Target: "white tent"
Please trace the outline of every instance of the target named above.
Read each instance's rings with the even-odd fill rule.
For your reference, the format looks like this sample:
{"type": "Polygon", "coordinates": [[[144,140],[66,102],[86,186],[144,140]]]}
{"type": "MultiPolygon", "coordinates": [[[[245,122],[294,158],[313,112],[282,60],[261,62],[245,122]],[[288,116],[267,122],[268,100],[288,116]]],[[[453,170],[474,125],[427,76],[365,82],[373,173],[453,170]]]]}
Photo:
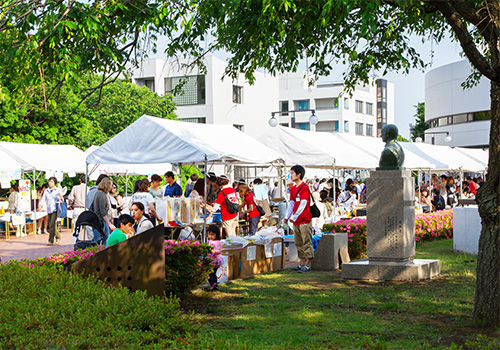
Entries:
{"type": "MultiPolygon", "coordinates": [[[[305,167],[305,178],[307,179],[324,178],[328,179],[333,177],[333,173],[332,169],[327,169],[309,168],[305,167]]],[[[256,177],[263,178],[274,178],[279,177],[278,171],[275,167],[271,166],[256,174],[256,177]]]]}
{"type": "MultiPolygon", "coordinates": [[[[377,165],[385,145],[381,138],[358,136],[347,134],[336,134],[336,136],[344,140],[354,147],[360,149],[376,158],[377,160],[377,165]]],[[[408,169],[433,169],[437,166],[427,159],[413,152],[405,146],[407,142],[398,142],[403,147],[405,156],[404,167],[408,169]]]]}
{"type": "Polygon", "coordinates": [[[257,139],[267,146],[276,150],[281,156],[287,165],[300,164],[304,166],[315,167],[332,167],[334,163],[336,167],[345,168],[368,169],[376,167],[377,163],[377,159],[373,156],[353,146],[330,133],[312,132],[280,126],[270,129],[257,139]]]}
{"type": "Polygon", "coordinates": [[[12,157],[10,153],[0,148],[0,160],[1,158],[0,169],[2,171],[11,171],[22,170],[24,169],[23,165],[20,161],[15,159],[15,157],[12,157]]]}
{"type": "Polygon", "coordinates": [[[216,125],[189,123],[158,118],[144,115],[87,157],[87,164],[137,164],[160,163],[197,163],[219,161],[226,163],[268,163],[280,159],[279,154],[230,125],[216,125]]]}
{"type": "Polygon", "coordinates": [[[435,145],[424,143],[401,143],[404,149],[409,151],[427,160],[435,165],[435,169],[444,171],[449,170],[478,171],[485,171],[485,165],[462,153],[450,147],[446,146],[435,145]]]}
{"type": "MultiPolygon", "coordinates": [[[[153,174],[157,174],[161,176],[166,172],[172,170],[172,165],[169,163],[157,163],[153,164],[101,164],[94,167],[88,171],[94,170],[88,175],[91,180],[95,180],[100,174],[117,175],[145,175],[150,176],[153,174]]],[[[84,152],[86,156],[95,151],[100,147],[98,146],[91,146],[84,152]]]]}
{"type": "Polygon", "coordinates": [[[485,168],[483,169],[487,169],[488,165],[489,151],[487,150],[465,148],[457,147],[453,149],[463,154],[472,159],[480,164],[485,168]]]}
{"type": "Polygon", "coordinates": [[[19,163],[22,164],[22,170],[25,172],[35,170],[50,173],[58,172],[69,173],[85,173],[85,157],[84,152],[72,145],[55,145],[35,144],[0,142],[0,149],[7,153],[19,163]]]}

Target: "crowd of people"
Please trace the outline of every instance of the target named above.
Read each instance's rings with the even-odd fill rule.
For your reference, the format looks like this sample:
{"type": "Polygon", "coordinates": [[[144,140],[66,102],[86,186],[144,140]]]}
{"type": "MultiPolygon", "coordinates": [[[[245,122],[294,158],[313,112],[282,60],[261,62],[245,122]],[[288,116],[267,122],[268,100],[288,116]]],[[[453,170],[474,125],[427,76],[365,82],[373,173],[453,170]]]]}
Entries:
{"type": "Polygon", "coordinates": [[[433,173],[429,182],[422,181],[421,185],[416,187],[415,192],[415,200],[417,209],[421,208],[424,213],[442,210],[456,206],[459,198],[473,198],[476,194],[478,189],[485,184],[481,176],[472,178],[468,175],[462,183],[460,176],[453,177],[442,174],[433,173]]]}

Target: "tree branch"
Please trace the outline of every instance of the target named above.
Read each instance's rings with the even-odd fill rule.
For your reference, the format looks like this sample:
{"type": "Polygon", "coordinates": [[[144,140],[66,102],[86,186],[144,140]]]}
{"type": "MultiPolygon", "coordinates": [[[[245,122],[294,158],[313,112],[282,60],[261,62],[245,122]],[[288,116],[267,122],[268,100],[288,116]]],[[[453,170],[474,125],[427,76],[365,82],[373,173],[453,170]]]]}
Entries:
{"type": "Polygon", "coordinates": [[[442,1],[438,0],[433,2],[434,4],[439,10],[449,24],[459,40],[459,41],[464,52],[471,63],[479,72],[489,79],[494,81],[498,80],[498,72],[493,68],[479,51],[476,46],[473,39],[460,15],[451,5],[449,1],[442,1]]]}
{"type": "Polygon", "coordinates": [[[490,19],[486,11],[482,11],[484,7],[478,9],[473,6],[472,3],[466,0],[450,0],[450,2],[453,6],[456,11],[468,22],[472,24],[477,27],[488,43],[491,39],[491,32],[488,27],[490,27],[490,19]]]}

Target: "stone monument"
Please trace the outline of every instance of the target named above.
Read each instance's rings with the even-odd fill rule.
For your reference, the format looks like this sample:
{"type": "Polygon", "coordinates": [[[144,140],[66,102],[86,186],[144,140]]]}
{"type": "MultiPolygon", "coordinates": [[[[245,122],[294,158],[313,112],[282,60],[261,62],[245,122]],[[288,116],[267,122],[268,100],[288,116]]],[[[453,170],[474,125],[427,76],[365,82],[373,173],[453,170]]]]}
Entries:
{"type": "Polygon", "coordinates": [[[403,169],[404,153],[402,148],[396,141],[398,130],[395,125],[386,125],[382,130],[382,140],[387,143],[381,155],[378,168],[370,173],[370,177],[366,180],[367,192],[367,254],[369,258],[342,264],[342,278],[347,279],[382,280],[415,281],[437,277],[440,273],[440,260],[430,260],[414,259],[415,253],[415,233],[414,180],[411,176],[411,171],[403,169]]]}

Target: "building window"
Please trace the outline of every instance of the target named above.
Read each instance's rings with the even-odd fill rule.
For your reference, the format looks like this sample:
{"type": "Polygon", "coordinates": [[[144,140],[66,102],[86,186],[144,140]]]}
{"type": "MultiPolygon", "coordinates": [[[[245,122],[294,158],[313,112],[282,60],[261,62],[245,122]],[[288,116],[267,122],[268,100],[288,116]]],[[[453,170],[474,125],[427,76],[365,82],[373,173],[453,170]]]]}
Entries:
{"type": "Polygon", "coordinates": [[[369,115],[373,115],[373,104],[367,102],[366,105],[366,114],[369,115]]]}
{"type": "Polygon", "coordinates": [[[355,134],[358,135],[363,135],[363,125],[364,127],[363,123],[357,123],[356,121],[355,126],[355,134]]]}
{"type": "Polygon", "coordinates": [[[295,102],[296,108],[294,109],[299,110],[308,110],[309,108],[309,100],[300,100],[295,102]]]}
{"type": "Polygon", "coordinates": [[[334,98],[334,101],[333,106],[335,110],[338,110],[339,108],[339,98],[337,97],[338,98],[334,98]]]}
{"type": "Polygon", "coordinates": [[[358,113],[363,113],[363,102],[358,100],[355,100],[355,112],[358,113]]]}
{"type": "Polygon", "coordinates": [[[366,125],[366,136],[373,136],[373,125],[367,124],[366,125]]]}
{"type": "Polygon", "coordinates": [[[206,104],[205,78],[204,74],[197,76],[186,76],[165,78],[165,94],[173,94],[172,100],[178,105],[191,105],[206,104]]]}
{"type": "Polygon", "coordinates": [[[233,127],[239,130],[244,132],[244,125],[241,125],[233,124],[233,127]]]}
{"type": "Polygon", "coordinates": [[[232,98],[233,103],[242,104],[242,97],[243,87],[239,86],[233,85],[233,100],[232,98]]]}
{"type": "Polygon", "coordinates": [[[349,132],[349,121],[344,121],[344,132],[347,133],[349,132]]]}
{"type": "Polygon", "coordinates": [[[141,87],[147,87],[151,92],[155,92],[155,85],[154,78],[151,78],[147,79],[135,79],[136,85],[140,86],[141,87]]]}
{"type": "Polygon", "coordinates": [[[196,123],[205,124],[206,122],[206,118],[204,117],[201,117],[197,118],[182,118],[181,120],[184,122],[192,123],[196,123]]]}
{"type": "Polygon", "coordinates": [[[303,130],[309,130],[309,123],[298,123],[296,124],[298,129],[303,130]]]}
{"type": "Polygon", "coordinates": [[[289,127],[289,124],[287,123],[280,123],[280,125],[285,127],[289,127]]]}
{"type": "Polygon", "coordinates": [[[339,121],[335,121],[332,123],[334,123],[333,127],[334,126],[333,130],[334,129],[333,131],[336,133],[340,132],[339,131],[339,121]]]}
{"type": "Polygon", "coordinates": [[[344,97],[344,110],[349,110],[349,99],[346,97],[344,97]]]}
{"type": "MultiPolygon", "coordinates": [[[[280,112],[285,112],[289,111],[289,102],[287,101],[280,101],[280,112]]],[[[282,116],[288,116],[288,113],[281,113],[282,116]]]]}

